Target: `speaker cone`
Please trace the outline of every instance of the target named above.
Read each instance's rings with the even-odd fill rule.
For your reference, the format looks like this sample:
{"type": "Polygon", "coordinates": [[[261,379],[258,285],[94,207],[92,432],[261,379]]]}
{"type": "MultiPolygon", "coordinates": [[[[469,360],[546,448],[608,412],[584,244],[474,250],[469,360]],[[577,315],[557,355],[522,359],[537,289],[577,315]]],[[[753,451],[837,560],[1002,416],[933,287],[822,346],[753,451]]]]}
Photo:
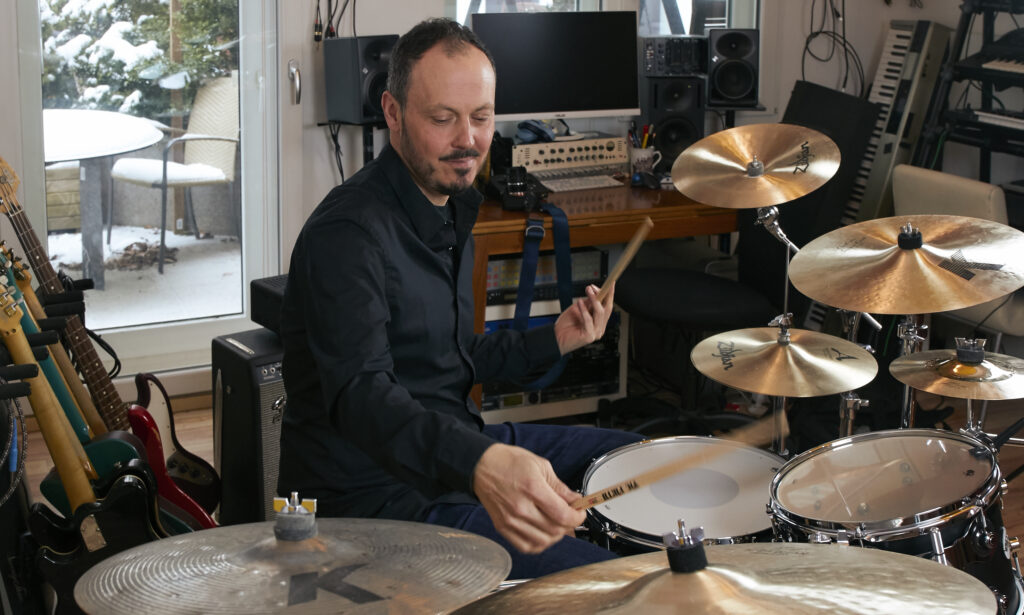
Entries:
{"type": "Polygon", "coordinates": [[[682,117],[670,117],[655,126],[655,138],[654,145],[657,150],[662,153],[662,159],[656,170],[663,172],[669,171],[676,159],[685,149],[700,139],[703,132],[689,120],[682,117]]]}
{"type": "Polygon", "coordinates": [[[739,60],[728,60],[717,67],[712,76],[714,88],[721,97],[731,100],[741,99],[749,95],[752,91],[756,82],[756,75],[753,68],[749,63],[739,60]]]}

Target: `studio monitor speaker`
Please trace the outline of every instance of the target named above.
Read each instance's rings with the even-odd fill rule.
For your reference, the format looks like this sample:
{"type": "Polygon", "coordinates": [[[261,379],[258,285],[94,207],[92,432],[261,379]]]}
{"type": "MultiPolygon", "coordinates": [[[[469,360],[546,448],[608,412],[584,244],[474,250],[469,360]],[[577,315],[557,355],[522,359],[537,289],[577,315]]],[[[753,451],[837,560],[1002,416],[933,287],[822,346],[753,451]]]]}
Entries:
{"type": "Polygon", "coordinates": [[[277,490],[281,422],[286,402],[281,366],[283,351],[277,333],[262,328],[213,338],[212,344],[214,463],[221,479],[222,490],[219,517],[220,524],[227,525],[272,520],[274,516],[272,502],[277,490]]]}
{"type": "Polygon", "coordinates": [[[654,146],[663,155],[656,172],[668,172],[676,159],[684,150],[704,136],[705,103],[704,86],[705,81],[702,75],[671,77],[641,77],[641,102],[643,115],[655,133],[654,146]]]}
{"type": "Polygon", "coordinates": [[[383,122],[384,118],[381,106],[381,96],[386,88],[388,65],[391,50],[398,39],[398,35],[367,36],[323,39],[327,120],[355,124],[370,124],[383,122]]]}
{"type": "Polygon", "coordinates": [[[708,107],[755,107],[758,102],[759,63],[759,31],[755,29],[710,29],[708,33],[708,107]]]}

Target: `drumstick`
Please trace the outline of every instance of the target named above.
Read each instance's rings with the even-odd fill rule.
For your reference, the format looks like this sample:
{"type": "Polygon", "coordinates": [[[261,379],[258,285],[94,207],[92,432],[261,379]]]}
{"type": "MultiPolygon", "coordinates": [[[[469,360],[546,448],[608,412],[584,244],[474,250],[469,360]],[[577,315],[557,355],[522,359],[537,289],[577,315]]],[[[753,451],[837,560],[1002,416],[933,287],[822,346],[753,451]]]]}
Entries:
{"type": "Polygon", "coordinates": [[[622,255],[598,292],[597,297],[597,301],[602,301],[608,293],[612,284],[619,278],[634,256],[643,241],[653,227],[653,223],[650,217],[645,217],[624,250],[622,255]]]}
{"type": "MultiPolygon", "coordinates": [[[[715,457],[729,451],[729,447],[720,447],[709,453],[695,453],[668,463],[606,488],[596,493],[582,496],[570,504],[575,510],[585,510],[640,488],[647,486],[676,474],[704,464],[715,457]]],[[[771,441],[776,430],[775,417],[770,416],[735,430],[721,440],[740,443],[756,447],[771,441]]],[[[785,437],[789,431],[784,412],[781,416],[781,437],[785,437]]]]}

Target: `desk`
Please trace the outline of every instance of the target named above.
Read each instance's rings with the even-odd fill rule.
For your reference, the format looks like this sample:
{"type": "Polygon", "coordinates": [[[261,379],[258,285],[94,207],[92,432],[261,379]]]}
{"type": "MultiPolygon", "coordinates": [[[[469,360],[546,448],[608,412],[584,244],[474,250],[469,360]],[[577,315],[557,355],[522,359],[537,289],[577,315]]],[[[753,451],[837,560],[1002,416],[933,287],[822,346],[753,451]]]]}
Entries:
{"type": "MultiPolygon", "coordinates": [[[[624,186],[620,188],[605,188],[551,194],[548,200],[566,211],[570,227],[570,244],[574,247],[622,243],[629,241],[643,218],[648,215],[655,224],[647,239],[677,238],[728,233],[736,230],[737,218],[735,210],[714,207],[697,203],[675,190],[654,190],[624,186]]],[[[473,233],[475,240],[475,258],[473,280],[475,307],[475,331],[482,334],[485,322],[487,262],[489,256],[503,254],[521,254],[524,246],[525,212],[504,211],[498,202],[486,201],[482,204],[473,233]]],[[[544,216],[546,233],[539,247],[543,250],[553,250],[550,216],[544,216]]]]}
{"type": "Polygon", "coordinates": [[[116,112],[78,109],[45,109],[43,113],[44,133],[44,160],[47,164],[78,160],[85,172],[85,180],[82,185],[80,203],[83,277],[92,279],[97,289],[104,289],[103,248],[102,238],[103,224],[103,205],[113,198],[110,187],[111,158],[116,155],[139,150],[158,142],[163,138],[163,133],[149,120],[116,112]]]}

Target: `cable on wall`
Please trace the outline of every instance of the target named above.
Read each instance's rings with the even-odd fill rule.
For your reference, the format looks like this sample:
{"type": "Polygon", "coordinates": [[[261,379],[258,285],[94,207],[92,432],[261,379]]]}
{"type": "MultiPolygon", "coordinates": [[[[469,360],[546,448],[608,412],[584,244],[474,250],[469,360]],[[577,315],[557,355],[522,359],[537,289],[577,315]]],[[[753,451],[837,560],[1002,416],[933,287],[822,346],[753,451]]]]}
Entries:
{"type": "Polygon", "coordinates": [[[867,89],[862,62],[856,50],[846,37],[845,10],[845,0],[841,0],[841,4],[838,8],[835,0],[822,0],[821,16],[816,27],[816,10],[819,0],[812,0],[809,16],[809,26],[810,32],[805,41],[801,59],[801,78],[806,81],[806,64],[808,56],[821,63],[829,63],[841,55],[843,66],[841,88],[845,91],[855,76],[858,86],[855,95],[866,99],[867,89]],[[827,53],[820,55],[811,49],[812,43],[821,37],[828,43],[827,53]]]}

